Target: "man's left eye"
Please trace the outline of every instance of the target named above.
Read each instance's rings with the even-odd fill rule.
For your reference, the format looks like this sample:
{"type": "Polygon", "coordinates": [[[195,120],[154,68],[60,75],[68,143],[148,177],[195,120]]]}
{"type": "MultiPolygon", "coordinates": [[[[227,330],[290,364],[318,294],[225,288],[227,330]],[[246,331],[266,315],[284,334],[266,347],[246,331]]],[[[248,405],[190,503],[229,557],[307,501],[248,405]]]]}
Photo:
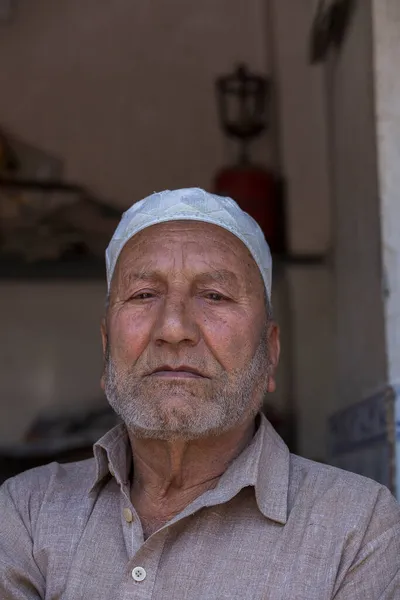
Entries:
{"type": "Polygon", "coordinates": [[[223,300],[224,298],[225,297],[220,294],[215,292],[210,292],[206,294],[206,297],[211,300],[218,302],[223,300]]]}

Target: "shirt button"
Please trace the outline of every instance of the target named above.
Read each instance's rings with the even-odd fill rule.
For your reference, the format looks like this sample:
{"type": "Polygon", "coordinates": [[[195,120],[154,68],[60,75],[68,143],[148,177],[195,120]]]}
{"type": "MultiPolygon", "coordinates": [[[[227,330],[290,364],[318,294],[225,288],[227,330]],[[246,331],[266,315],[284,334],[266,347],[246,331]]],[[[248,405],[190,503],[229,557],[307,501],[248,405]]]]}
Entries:
{"type": "Polygon", "coordinates": [[[128,508],[124,508],[123,511],[123,515],[127,523],[131,523],[133,520],[133,516],[132,511],[128,508]]]}
{"type": "Polygon", "coordinates": [[[144,580],[146,577],[146,572],[144,568],[140,567],[135,567],[132,571],[132,577],[136,582],[140,582],[144,580]]]}

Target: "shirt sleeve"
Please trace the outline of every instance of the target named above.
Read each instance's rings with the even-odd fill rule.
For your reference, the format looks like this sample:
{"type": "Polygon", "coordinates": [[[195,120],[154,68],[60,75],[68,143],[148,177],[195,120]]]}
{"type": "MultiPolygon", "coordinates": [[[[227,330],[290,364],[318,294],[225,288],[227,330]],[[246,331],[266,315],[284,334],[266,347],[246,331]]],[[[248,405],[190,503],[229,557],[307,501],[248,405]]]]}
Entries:
{"type": "Polygon", "coordinates": [[[375,507],[355,560],[347,572],[333,600],[400,600],[400,507],[394,498],[386,488],[381,488],[375,507]]]}
{"type": "MultiPolygon", "coordinates": [[[[10,483],[6,482],[0,488],[0,598],[10,600],[43,600],[45,596],[45,586],[44,579],[33,557],[33,543],[28,510],[24,515],[18,510],[10,488],[10,483]]],[[[25,494],[29,494],[28,488],[25,494]]]]}

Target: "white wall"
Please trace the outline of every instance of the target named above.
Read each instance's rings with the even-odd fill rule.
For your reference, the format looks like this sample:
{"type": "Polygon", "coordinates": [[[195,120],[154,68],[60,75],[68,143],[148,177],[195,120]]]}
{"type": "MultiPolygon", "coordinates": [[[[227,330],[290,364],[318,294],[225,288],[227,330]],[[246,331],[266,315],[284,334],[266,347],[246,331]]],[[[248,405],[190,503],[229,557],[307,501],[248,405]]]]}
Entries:
{"type": "MultiPolygon", "coordinates": [[[[173,0],[166,2],[119,0],[19,0],[16,21],[0,29],[0,124],[25,140],[65,159],[65,177],[83,183],[117,204],[126,206],[155,190],[193,185],[208,187],[215,170],[226,162],[224,140],[217,121],[214,87],[214,76],[231,71],[236,61],[246,61],[252,69],[265,71],[266,63],[264,0],[202,0],[173,0]]],[[[267,143],[264,139],[257,154],[265,159],[267,143]]]]}

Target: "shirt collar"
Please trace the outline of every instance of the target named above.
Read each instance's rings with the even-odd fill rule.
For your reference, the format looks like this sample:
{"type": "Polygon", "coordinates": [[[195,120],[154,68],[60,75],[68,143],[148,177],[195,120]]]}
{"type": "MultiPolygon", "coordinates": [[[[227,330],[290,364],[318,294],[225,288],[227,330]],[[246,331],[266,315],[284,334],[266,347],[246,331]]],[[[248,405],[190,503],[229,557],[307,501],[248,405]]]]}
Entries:
{"type": "MultiPolygon", "coordinates": [[[[206,493],[207,499],[207,505],[220,504],[228,501],[238,494],[240,490],[246,487],[254,487],[256,500],[260,512],[266,517],[274,521],[285,524],[287,520],[290,454],[286,445],[262,413],[259,419],[259,426],[251,442],[231,464],[220,479],[216,488],[206,493]]],[[[128,484],[132,463],[131,451],[128,434],[124,424],[119,424],[103,436],[94,446],[94,454],[96,466],[96,475],[90,490],[91,492],[110,472],[120,486],[128,484]]]]}
{"type": "Polygon", "coordinates": [[[209,493],[213,496],[225,497],[225,501],[231,499],[242,489],[246,487],[254,487],[256,500],[260,512],[266,517],[281,524],[285,524],[287,520],[288,504],[289,476],[290,453],[286,445],[263,414],[259,414],[259,426],[251,442],[244,450],[231,464],[221,478],[215,489],[209,493]]]}
{"type": "Polygon", "coordinates": [[[90,492],[108,475],[114,476],[119,486],[128,484],[132,463],[131,449],[127,430],[124,424],[118,424],[95,443],[93,449],[96,467],[96,474],[94,479],[90,488],[90,492]]]}

